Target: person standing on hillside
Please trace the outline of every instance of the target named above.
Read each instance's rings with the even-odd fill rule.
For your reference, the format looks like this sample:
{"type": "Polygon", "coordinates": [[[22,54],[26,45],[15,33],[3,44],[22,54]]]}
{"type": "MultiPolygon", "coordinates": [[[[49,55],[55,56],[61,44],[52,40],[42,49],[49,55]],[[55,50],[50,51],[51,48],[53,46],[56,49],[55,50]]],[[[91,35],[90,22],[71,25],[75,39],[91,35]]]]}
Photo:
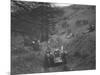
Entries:
{"type": "Polygon", "coordinates": [[[40,50],[40,45],[39,47],[40,41],[39,40],[35,40],[33,41],[32,42],[32,46],[34,50],[40,50]]]}

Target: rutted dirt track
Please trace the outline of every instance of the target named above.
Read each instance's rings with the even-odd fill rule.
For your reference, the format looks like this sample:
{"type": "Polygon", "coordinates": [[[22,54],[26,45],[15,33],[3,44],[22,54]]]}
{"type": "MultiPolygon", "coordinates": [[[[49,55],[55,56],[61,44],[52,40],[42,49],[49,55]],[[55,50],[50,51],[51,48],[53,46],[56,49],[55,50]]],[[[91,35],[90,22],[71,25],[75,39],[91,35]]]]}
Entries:
{"type": "MultiPolygon", "coordinates": [[[[66,57],[67,62],[66,67],[67,65],[68,70],[80,70],[95,69],[95,38],[90,36],[94,35],[93,34],[93,31],[92,33],[88,33],[88,34],[81,35],[76,38],[71,42],[68,44],[66,44],[65,49],[66,50],[69,52],[67,56],[66,57]]],[[[19,55],[15,57],[16,56],[12,56],[12,74],[15,73],[13,74],[17,73],[15,74],[19,73],[17,74],[24,73],[30,73],[45,72],[51,72],[60,71],[64,71],[64,65],[55,67],[48,68],[44,69],[46,68],[44,66],[47,64],[44,64],[44,51],[39,51],[35,52],[33,51],[29,51],[31,52],[27,52],[26,54],[19,55]]]]}

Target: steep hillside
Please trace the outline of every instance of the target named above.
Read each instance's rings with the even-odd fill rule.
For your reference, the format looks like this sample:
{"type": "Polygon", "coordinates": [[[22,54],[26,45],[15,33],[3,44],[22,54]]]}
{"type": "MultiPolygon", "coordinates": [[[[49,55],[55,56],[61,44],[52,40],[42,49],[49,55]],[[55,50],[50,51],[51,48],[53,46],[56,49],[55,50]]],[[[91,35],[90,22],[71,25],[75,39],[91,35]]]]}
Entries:
{"type": "Polygon", "coordinates": [[[72,33],[74,33],[86,31],[86,27],[87,29],[88,25],[90,25],[94,24],[95,26],[95,19],[96,15],[95,12],[96,14],[95,9],[96,11],[95,6],[90,6],[76,5],[71,5],[73,6],[65,7],[63,9],[65,12],[62,17],[59,18],[57,23],[56,26],[56,32],[57,30],[59,34],[60,32],[64,31],[68,31],[70,29],[72,33]]]}
{"type": "MultiPolygon", "coordinates": [[[[27,13],[29,14],[26,13],[20,16],[16,16],[18,15],[12,16],[12,34],[11,38],[12,43],[11,58],[11,73],[12,75],[19,74],[37,73],[50,72],[65,71],[84,70],[88,70],[95,69],[96,67],[96,47],[95,49],[96,43],[96,31],[94,30],[91,32],[86,32],[88,31],[88,27],[92,25],[96,25],[95,20],[96,13],[95,10],[95,6],[91,6],[85,5],[87,6],[81,5],[72,5],[68,7],[64,7],[59,11],[64,12],[59,15],[55,17],[53,15],[57,13],[57,11],[51,15],[55,18],[51,18],[45,17],[45,14],[42,15],[39,13],[41,12],[35,13],[37,12],[31,12],[31,14],[27,13]],[[67,63],[66,64],[54,67],[44,67],[48,65],[46,64],[45,63],[45,52],[47,49],[48,42],[51,38],[52,39],[54,40],[49,44],[52,45],[58,45],[57,47],[62,45],[64,46],[64,50],[68,52],[66,56],[67,63]],[[48,40],[43,40],[40,44],[40,48],[38,51],[37,49],[35,50],[30,43],[31,42],[35,39],[37,40],[38,38],[40,41],[41,36],[40,35],[46,36],[45,35],[49,36],[48,40]],[[47,33],[45,32],[48,32],[49,27],[44,27],[48,25],[49,24],[51,24],[54,28],[53,34],[47,33]],[[50,20],[50,23],[44,23],[48,21],[46,19],[51,20],[49,19],[54,20],[51,22],[50,20]],[[56,40],[59,43],[55,43],[56,40]],[[42,16],[38,16],[39,14],[42,16]],[[36,16],[34,15],[37,14],[36,16]],[[26,14],[28,15],[25,15],[26,14]],[[87,33],[84,33],[85,32],[87,33]]],[[[38,10],[33,10],[35,11],[40,11],[41,9],[42,8],[38,8],[38,10]]],[[[52,11],[48,10],[49,13],[52,13],[52,11]]],[[[44,8],[43,6],[42,10],[44,8]]],[[[46,11],[45,9],[44,12],[46,11]]],[[[51,28],[52,30],[52,27],[51,28]]]]}
{"type": "Polygon", "coordinates": [[[77,36],[79,37],[75,39],[75,40],[68,44],[67,45],[65,49],[66,50],[68,50],[69,54],[68,52],[68,57],[67,58],[68,64],[67,65],[74,70],[82,70],[91,69],[95,69],[95,54],[96,50],[95,45],[95,39],[92,35],[95,33],[93,32],[91,33],[79,36],[77,36]]]}
{"type": "MultiPolygon", "coordinates": [[[[86,5],[88,6],[80,5],[71,5],[73,6],[65,7],[63,9],[65,12],[62,17],[58,17],[57,20],[58,20],[55,27],[55,32],[57,32],[53,35],[51,35],[51,38],[57,40],[57,41],[59,40],[57,39],[62,40],[58,42],[60,45],[64,45],[65,48],[64,48],[68,53],[66,60],[67,60],[67,64],[65,65],[69,68],[66,70],[80,70],[95,69],[96,61],[95,57],[96,53],[95,55],[96,50],[95,47],[96,43],[95,45],[96,39],[95,41],[96,37],[95,39],[96,34],[95,36],[95,31],[89,33],[83,34],[84,32],[88,31],[88,27],[92,25],[96,25],[95,20],[96,14],[95,10],[95,6],[90,6],[86,5]],[[73,34],[72,37],[68,38],[65,38],[71,33],[73,34]]],[[[55,68],[49,69],[52,71],[63,71],[63,68],[59,67],[56,67],[56,70],[55,68]]]]}

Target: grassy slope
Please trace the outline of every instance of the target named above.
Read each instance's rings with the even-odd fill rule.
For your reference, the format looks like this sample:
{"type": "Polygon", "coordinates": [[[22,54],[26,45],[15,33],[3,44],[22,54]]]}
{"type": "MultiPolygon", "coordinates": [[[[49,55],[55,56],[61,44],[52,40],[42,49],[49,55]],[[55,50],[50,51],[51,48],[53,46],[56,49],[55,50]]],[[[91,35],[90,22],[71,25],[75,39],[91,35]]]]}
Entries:
{"type": "MultiPolygon", "coordinates": [[[[95,31],[90,33],[84,34],[81,33],[85,31],[86,31],[88,26],[90,24],[91,25],[91,24],[95,24],[95,9],[91,9],[91,6],[79,6],[75,5],[77,6],[73,6],[66,8],[64,8],[65,13],[63,17],[62,15],[62,20],[60,22],[64,23],[62,22],[67,21],[70,26],[72,33],[76,34],[75,35],[74,39],[73,37],[74,40],[73,40],[68,44],[65,43],[65,48],[66,46],[65,50],[69,50],[67,51],[69,52],[66,60],[68,61],[67,65],[70,69],[77,70],[82,70],[91,69],[95,69],[95,31]],[[86,25],[81,26],[77,26],[76,23],[77,20],[81,20],[82,19],[88,20],[89,24],[88,24],[86,25]],[[75,9],[76,8],[78,9],[75,9]]],[[[58,23],[59,25],[59,22],[58,23]]]]}
{"type": "Polygon", "coordinates": [[[68,60],[68,64],[67,64],[71,69],[76,70],[82,70],[91,69],[95,69],[95,38],[91,36],[95,33],[93,32],[91,33],[79,36],[77,37],[79,38],[77,38],[71,43],[67,46],[66,45],[66,50],[70,50],[68,51],[69,53],[67,59],[68,60]]]}
{"type": "MultiPolygon", "coordinates": [[[[86,30],[86,27],[90,24],[95,24],[95,17],[96,17],[95,13],[95,9],[91,9],[92,6],[86,6],[82,5],[84,6],[78,5],[74,5],[70,7],[66,7],[62,9],[66,12],[65,13],[62,17],[61,16],[58,23],[57,24],[57,25],[61,24],[60,25],[64,23],[65,22],[67,22],[66,26],[68,24],[69,24],[71,29],[72,33],[82,32],[86,30]],[[79,25],[81,26],[76,25],[76,21],[78,21],[79,20],[87,20],[88,22],[88,24],[86,25],[81,25],[83,26],[79,25]]],[[[61,30],[61,27],[60,28],[61,30]]]]}

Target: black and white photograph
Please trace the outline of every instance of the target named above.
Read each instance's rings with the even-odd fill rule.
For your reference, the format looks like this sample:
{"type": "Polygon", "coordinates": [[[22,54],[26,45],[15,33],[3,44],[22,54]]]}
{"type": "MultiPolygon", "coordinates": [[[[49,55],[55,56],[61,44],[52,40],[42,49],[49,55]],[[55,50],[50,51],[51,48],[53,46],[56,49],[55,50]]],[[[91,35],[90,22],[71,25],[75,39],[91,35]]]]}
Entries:
{"type": "Polygon", "coordinates": [[[10,49],[11,55],[11,75],[22,74],[27,74],[44,73],[59,72],[63,72],[89,70],[96,70],[96,5],[73,4],[69,3],[46,2],[28,1],[10,0],[10,4],[11,3],[10,7],[11,13],[10,11],[11,17],[11,26],[10,24],[11,29],[10,34],[11,32],[11,51],[10,49]]]}

